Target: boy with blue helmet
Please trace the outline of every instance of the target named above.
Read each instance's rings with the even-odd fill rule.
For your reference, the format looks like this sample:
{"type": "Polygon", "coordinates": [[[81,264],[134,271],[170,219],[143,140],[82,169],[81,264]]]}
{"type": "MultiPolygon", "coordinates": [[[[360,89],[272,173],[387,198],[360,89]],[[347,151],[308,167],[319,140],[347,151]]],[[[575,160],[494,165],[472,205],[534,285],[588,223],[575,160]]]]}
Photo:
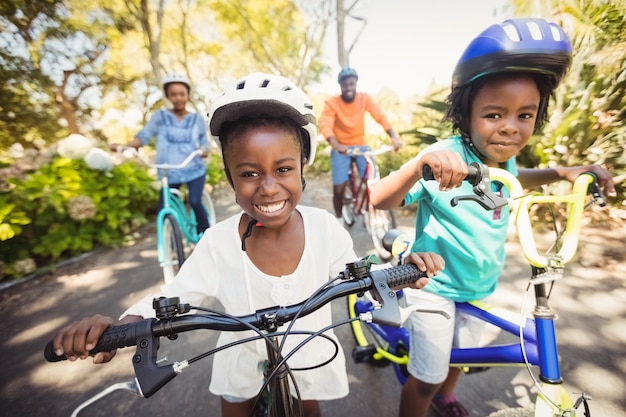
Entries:
{"type": "MultiPolygon", "coordinates": [[[[386,209],[417,202],[416,237],[412,249],[428,250],[441,254],[447,263],[444,270],[430,281],[423,291],[406,290],[407,302],[429,309],[446,311],[454,318],[449,320],[438,315],[417,313],[412,315],[407,324],[411,332],[409,375],[401,396],[400,416],[424,417],[430,405],[443,417],[469,416],[467,411],[452,394],[461,370],[449,368],[450,348],[475,346],[479,334],[471,317],[465,317],[455,312],[455,302],[483,299],[493,293],[504,265],[508,212],[487,211],[475,205],[465,204],[452,208],[449,201],[456,196],[471,194],[471,184],[462,181],[468,174],[468,164],[476,162],[508,170],[517,176],[525,189],[565,179],[571,182],[583,171],[593,171],[607,194],[615,194],[611,173],[597,165],[579,167],[539,169],[517,169],[515,158],[517,153],[526,146],[532,134],[538,131],[546,120],[549,100],[571,63],[572,48],[569,39],[561,27],[541,19],[509,19],[486,29],[471,42],[455,68],[445,118],[451,121],[458,135],[434,144],[378,183],[371,192],[371,201],[377,208],[386,209]],[[436,182],[424,182],[421,177],[425,164],[432,168],[436,182]]],[[[507,194],[508,190],[500,185],[499,193],[507,194]]]]}

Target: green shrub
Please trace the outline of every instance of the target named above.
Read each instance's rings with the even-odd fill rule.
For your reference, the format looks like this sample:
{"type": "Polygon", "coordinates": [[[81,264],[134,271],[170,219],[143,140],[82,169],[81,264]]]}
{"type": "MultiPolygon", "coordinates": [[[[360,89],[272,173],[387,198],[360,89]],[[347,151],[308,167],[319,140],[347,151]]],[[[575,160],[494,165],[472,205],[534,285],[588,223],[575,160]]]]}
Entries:
{"type": "Polygon", "coordinates": [[[76,160],[57,156],[48,164],[18,177],[5,179],[6,185],[0,193],[0,256],[1,262],[0,275],[20,276],[32,269],[27,261],[21,268],[19,261],[32,258],[38,266],[51,264],[59,259],[92,250],[95,246],[104,245],[110,246],[120,244],[133,232],[148,222],[148,217],[154,214],[157,205],[158,193],[151,185],[154,180],[143,166],[138,166],[133,160],[123,163],[106,172],[90,169],[83,160],[76,160]]]}
{"type": "Polygon", "coordinates": [[[219,155],[213,153],[209,155],[209,161],[207,167],[207,183],[212,185],[216,185],[222,183],[226,181],[226,177],[222,157],[219,155]]]}

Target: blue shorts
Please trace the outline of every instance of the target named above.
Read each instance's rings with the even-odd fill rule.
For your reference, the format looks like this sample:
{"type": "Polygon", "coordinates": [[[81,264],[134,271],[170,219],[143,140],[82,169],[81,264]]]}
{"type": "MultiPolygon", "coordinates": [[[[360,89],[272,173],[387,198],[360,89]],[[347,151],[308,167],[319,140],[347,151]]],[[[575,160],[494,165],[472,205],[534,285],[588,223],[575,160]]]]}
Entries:
{"type": "MultiPolygon", "coordinates": [[[[330,160],[333,186],[347,182],[348,179],[351,157],[340,153],[332,149],[330,160]]],[[[366,166],[366,159],[362,156],[357,156],[356,161],[360,176],[363,176],[366,166]]],[[[357,148],[364,152],[372,149],[368,146],[353,146],[348,148],[351,149],[357,148]]]]}

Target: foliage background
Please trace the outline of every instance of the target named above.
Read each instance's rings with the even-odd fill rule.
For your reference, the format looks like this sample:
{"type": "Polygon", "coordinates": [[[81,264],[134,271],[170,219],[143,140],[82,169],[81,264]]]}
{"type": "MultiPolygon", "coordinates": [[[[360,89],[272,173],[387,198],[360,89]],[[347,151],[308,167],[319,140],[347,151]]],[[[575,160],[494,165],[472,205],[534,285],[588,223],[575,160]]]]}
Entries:
{"type": "MultiPolygon", "coordinates": [[[[209,100],[228,82],[253,70],[284,74],[306,90],[332,67],[322,59],[324,37],[341,13],[355,9],[358,0],[343,5],[343,0],[9,0],[0,3],[0,236],[0,277],[16,277],[97,246],[123,244],[138,228],[152,219],[157,193],[151,186],[155,177],[133,162],[120,163],[105,174],[88,169],[83,161],[64,158],[54,153],[55,143],[71,134],[82,134],[94,140],[103,150],[110,142],[123,143],[131,139],[155,109],[166,105],[159,87],[162,74],[172,71],[185,73],[193,83],[190,110],[207,114],[209,100]],[[94,217],[73,219],[71,207],[80,206],[94,217]]],[[[550,0],[543,2],[509,1],[506,5],[508,15],[543,17],[559,22],[571,36],[574,47],[574,64],[551,104],[552,119],[540,135],[535,136],[519,158],[521,165],[542,167],[599,163],[614,171],[618,194],[605,214],[623,221],[626,196],[626,90],[626,0],[550,0]]],[[[372,93],[396,130],[402,132],[406,145],[400,152],[378,157],[382,176],[395,169],[430,143],[451,135],[450,126],[441,123],[448,86],[433,86],[428,94],[401,100],[395,92],[386,89],[372,93]]],[[[215,148],[209,164],[209,183],[218,184],[224,180],[219,151],[215,148]]],[[[374,147],[387,142],[386,134],[372,119],[367,119],[368,140],[374,147]]],[[[321,139],[316,161],[309,174],[329,171],[326,143],[321,139]]],[[[315,109],[321,111],[326,95],[312,94],[315,109]]]]}

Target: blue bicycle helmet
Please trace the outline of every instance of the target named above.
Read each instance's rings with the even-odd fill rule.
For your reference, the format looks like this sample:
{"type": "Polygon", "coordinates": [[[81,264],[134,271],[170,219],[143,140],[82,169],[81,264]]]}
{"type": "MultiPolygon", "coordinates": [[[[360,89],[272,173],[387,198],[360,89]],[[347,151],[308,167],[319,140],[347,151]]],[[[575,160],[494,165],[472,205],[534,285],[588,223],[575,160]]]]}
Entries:
{"type": "Polygon", "coordinates": [[[338,75],[338,79],[337,77],[339,83],[344,79],[350,77],[355,77],[357,81],[358,79],[358,75],[356,71],[352,68],[348,67],[343,67],[345,68],[342,68],[338,75]]]}
{"type": "Polygon", "coordinates": [[[468,46],[458,62],[454,71],[452,79],[452,88],[465,85],[485,75],[503,72],[534,72],[552,76],[556,87],[569,68],[572,58],[572,47],[568,37],[559,25],[551,23],[539,18],[514,18],[491,26],[479,34],[468,46]]]}

